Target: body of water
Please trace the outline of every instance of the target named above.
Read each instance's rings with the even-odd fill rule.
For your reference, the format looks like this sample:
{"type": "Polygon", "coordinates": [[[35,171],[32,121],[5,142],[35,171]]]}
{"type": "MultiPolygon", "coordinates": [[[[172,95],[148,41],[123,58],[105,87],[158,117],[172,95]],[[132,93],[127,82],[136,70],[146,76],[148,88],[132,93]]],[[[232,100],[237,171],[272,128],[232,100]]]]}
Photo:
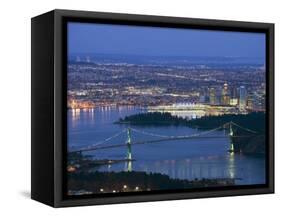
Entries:
{"type": "MultiPolygon", "coordinates": [[[[208,138],[168,141],[156,143],[139,145],[132,145],[132,154],[133,162],[124,162],[116,164],[102,166],[97,170],[104,171],[125,171],[129,170],[161,173],[168,175],[172,178],[186,179],[217,178],[237,178],[236,184],[265,184],[265,159],[262,157],[257,157],[240,154],[227,153],[230,147],[230,141],[227,136],[227,132],[221,131],[215,131],[210,134],[218,138],[208,138]]],[[[68,146],[69,150],[91,145],[98,145],[106,139],[115,135],[117,136],[106,141],[101,145],[121,144],[125,144],[127,140],[126,125],[114,124],[119,118],[146,111],[138,107],[127,107],[103,107],[87,110],[68,110],[68,146]]],[[[182,126],[161,126],[157,127],[131,126],[134,130],[132,130],[132,142],[160,139],[153,135],[173,136],[190,135],[197,133],[204,132],[197,130],[182,126]]],[[[117,148],[92,151],[86,153],[91,155],[96,159],[125,159],[127,152],[126,146],[117,148]]]]}

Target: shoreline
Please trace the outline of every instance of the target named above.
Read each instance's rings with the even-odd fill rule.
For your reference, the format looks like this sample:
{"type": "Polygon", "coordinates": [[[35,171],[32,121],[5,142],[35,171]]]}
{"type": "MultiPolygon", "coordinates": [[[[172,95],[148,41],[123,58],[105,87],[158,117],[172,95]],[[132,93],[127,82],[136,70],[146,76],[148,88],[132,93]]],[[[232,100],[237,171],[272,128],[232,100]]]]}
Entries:
{"type": "Polygon", "coordinates": [[[137,171],[127,172],[96,172],[89,173],[68,173],[68,187],[70,195],[80,195],[78,193],[89,194],[111,193],[140,191],[163,190],[188,189],[198,188],[215,187],[231,186],[236,185],[235,182],[239,178],[225,178],[203,179],[186,180],[188,179],[183,180],[170,178],[168,175],[164,175],[159,173],[149,173],[137,171]]]}

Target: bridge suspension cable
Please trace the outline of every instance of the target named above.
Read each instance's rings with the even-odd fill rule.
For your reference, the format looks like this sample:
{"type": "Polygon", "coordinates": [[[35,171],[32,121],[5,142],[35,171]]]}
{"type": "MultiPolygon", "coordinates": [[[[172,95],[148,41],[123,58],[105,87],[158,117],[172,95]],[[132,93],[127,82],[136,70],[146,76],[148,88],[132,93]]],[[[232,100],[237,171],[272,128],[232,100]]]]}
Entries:
{"type": "Polygon", "coordinates": [[[142,134],[147,135],[163,138],[169,138],[171,139],[176,138],[174,139],[179,138],[185,138],[198,136],[203,135],[205,135],[218,130],[224,127],[225,124],[222,125],[216,128],[212,129],[208,131],[206,131],[199,133],[191,134],[176,136],[170,136],[158,134],[145,131],[140,130],[133,128],[131,128],[132,131],[137,132],[142,134]]]}
{"type": "MultiPolygon", "coordinates": [[[[156,137],[160,137],[161,139],[150,140],[144,141],[140,141],[132,142],[131,145],[137,145],[149,143],[155,143],[163,141],[175,140],[190,139],[202,136],[226,127],[226,126],[230,126],[232,124],[246,131],[256,134],[257,132],[247,128],[241,126],[231,121],[226,123],[225,123],[218,127],[210,130],[198,133],[184,135],[176,136],[171,136],[163,135],[145,131],[140,130],[133,128],[128,128],[135,132],[140,133],[144,135],[148,135],[156,137]]],[[[107,138],[94,144],[81,148],[78,150],[73,150],[73,152],[86,151],[96,150],[100,149],[104,149],[115,148],[125,146],[128,144],[124,143],[112,145],[112,144],[105,146],[100,146],[107,142],[117,137],[126,131],[127,131],[127,128],[124,128],[124,129],[110,137],[107,138]]],[[[214,137],[204,137],[207,138],[216,138],[214,137]]],[[[220,137],[215,137],[218,138],[220,137]]]]}
{"type": "Polygon", "coordinates": [[[162,135],[158,134],[145,131],[139,130],[134,128],[130,128],[132,131],[146,135],[158,137],[165,138],[170,138],[171,136],[162,135]]]}
{"type": "Polygon", "coordinates": [[[248,128],[243,127],[240,125],[236,123],[231,121],[231,122],[228,123],[231,124],[232,124],[246,131],[256,134],[257,132],[248,128]]]}
{"type": "Polygon", "coordinates": [[[90,149],[95,147],[96,148],[101,145],[117,137],[126,131],[126,129],[124,129],[119,132],[115,134],[114,135],[107,138],[96,143],[86,146],[83,146],[85,147],[79,149],[79,151],[82,151],[90,149]]]}

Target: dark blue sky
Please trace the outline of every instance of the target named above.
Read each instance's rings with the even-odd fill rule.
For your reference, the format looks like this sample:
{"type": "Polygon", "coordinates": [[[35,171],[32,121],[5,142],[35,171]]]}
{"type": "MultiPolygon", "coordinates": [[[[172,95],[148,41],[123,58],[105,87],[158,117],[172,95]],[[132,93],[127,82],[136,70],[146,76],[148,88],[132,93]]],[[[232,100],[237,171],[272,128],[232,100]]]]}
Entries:
{"type": "Polygon", "coordinates": [[[253,33],[231,32],[203,30],[176,29],[172,28],[144,27],[120,25],[81,23],[76,23],[72,22],[68,24],[68,46],[69,54],[82,53],[122,54],[146,55],[155,56],[208,56],[212,57],[216,56],[245,57],[265,57],[265,34],[261,33],[253,33]]]}

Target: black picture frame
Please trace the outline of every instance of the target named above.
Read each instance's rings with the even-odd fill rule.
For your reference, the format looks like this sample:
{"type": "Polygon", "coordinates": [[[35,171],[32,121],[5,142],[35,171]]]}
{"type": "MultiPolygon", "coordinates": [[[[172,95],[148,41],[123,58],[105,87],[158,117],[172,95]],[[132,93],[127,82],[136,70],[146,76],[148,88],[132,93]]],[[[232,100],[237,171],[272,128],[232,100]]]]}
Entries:
{"type": "Polygon", "coordinates": [[[198,19],[171,17],[92,12],[64,10],[54,10],[45,14],[32,18],[31,42],[32,60],[31,69],[32,73],[32,136],[31,153],[32,157],[31,166],[31,198],[54,207],[62,207],[71,206],[137,202],[182,199],[229,196],[259,194],[274,193],[274,24],[266,23],[198,19]],[[66,113],[67,97],[66,92],[67,76],[66,72],[67,56],[66,23],[70,21],[103,23],[178,28],[184,28],[250,32],[261,32],[266,33],[266,80],[267,138],[267,153],[266,158],[267,184],[263,185],[225,187],[221,188],[184,190],[176,191],[167,191],[101,195],[95,196],[69,197],[65,196],[66,186],[66,148],[67,132],[66,113]]]}

